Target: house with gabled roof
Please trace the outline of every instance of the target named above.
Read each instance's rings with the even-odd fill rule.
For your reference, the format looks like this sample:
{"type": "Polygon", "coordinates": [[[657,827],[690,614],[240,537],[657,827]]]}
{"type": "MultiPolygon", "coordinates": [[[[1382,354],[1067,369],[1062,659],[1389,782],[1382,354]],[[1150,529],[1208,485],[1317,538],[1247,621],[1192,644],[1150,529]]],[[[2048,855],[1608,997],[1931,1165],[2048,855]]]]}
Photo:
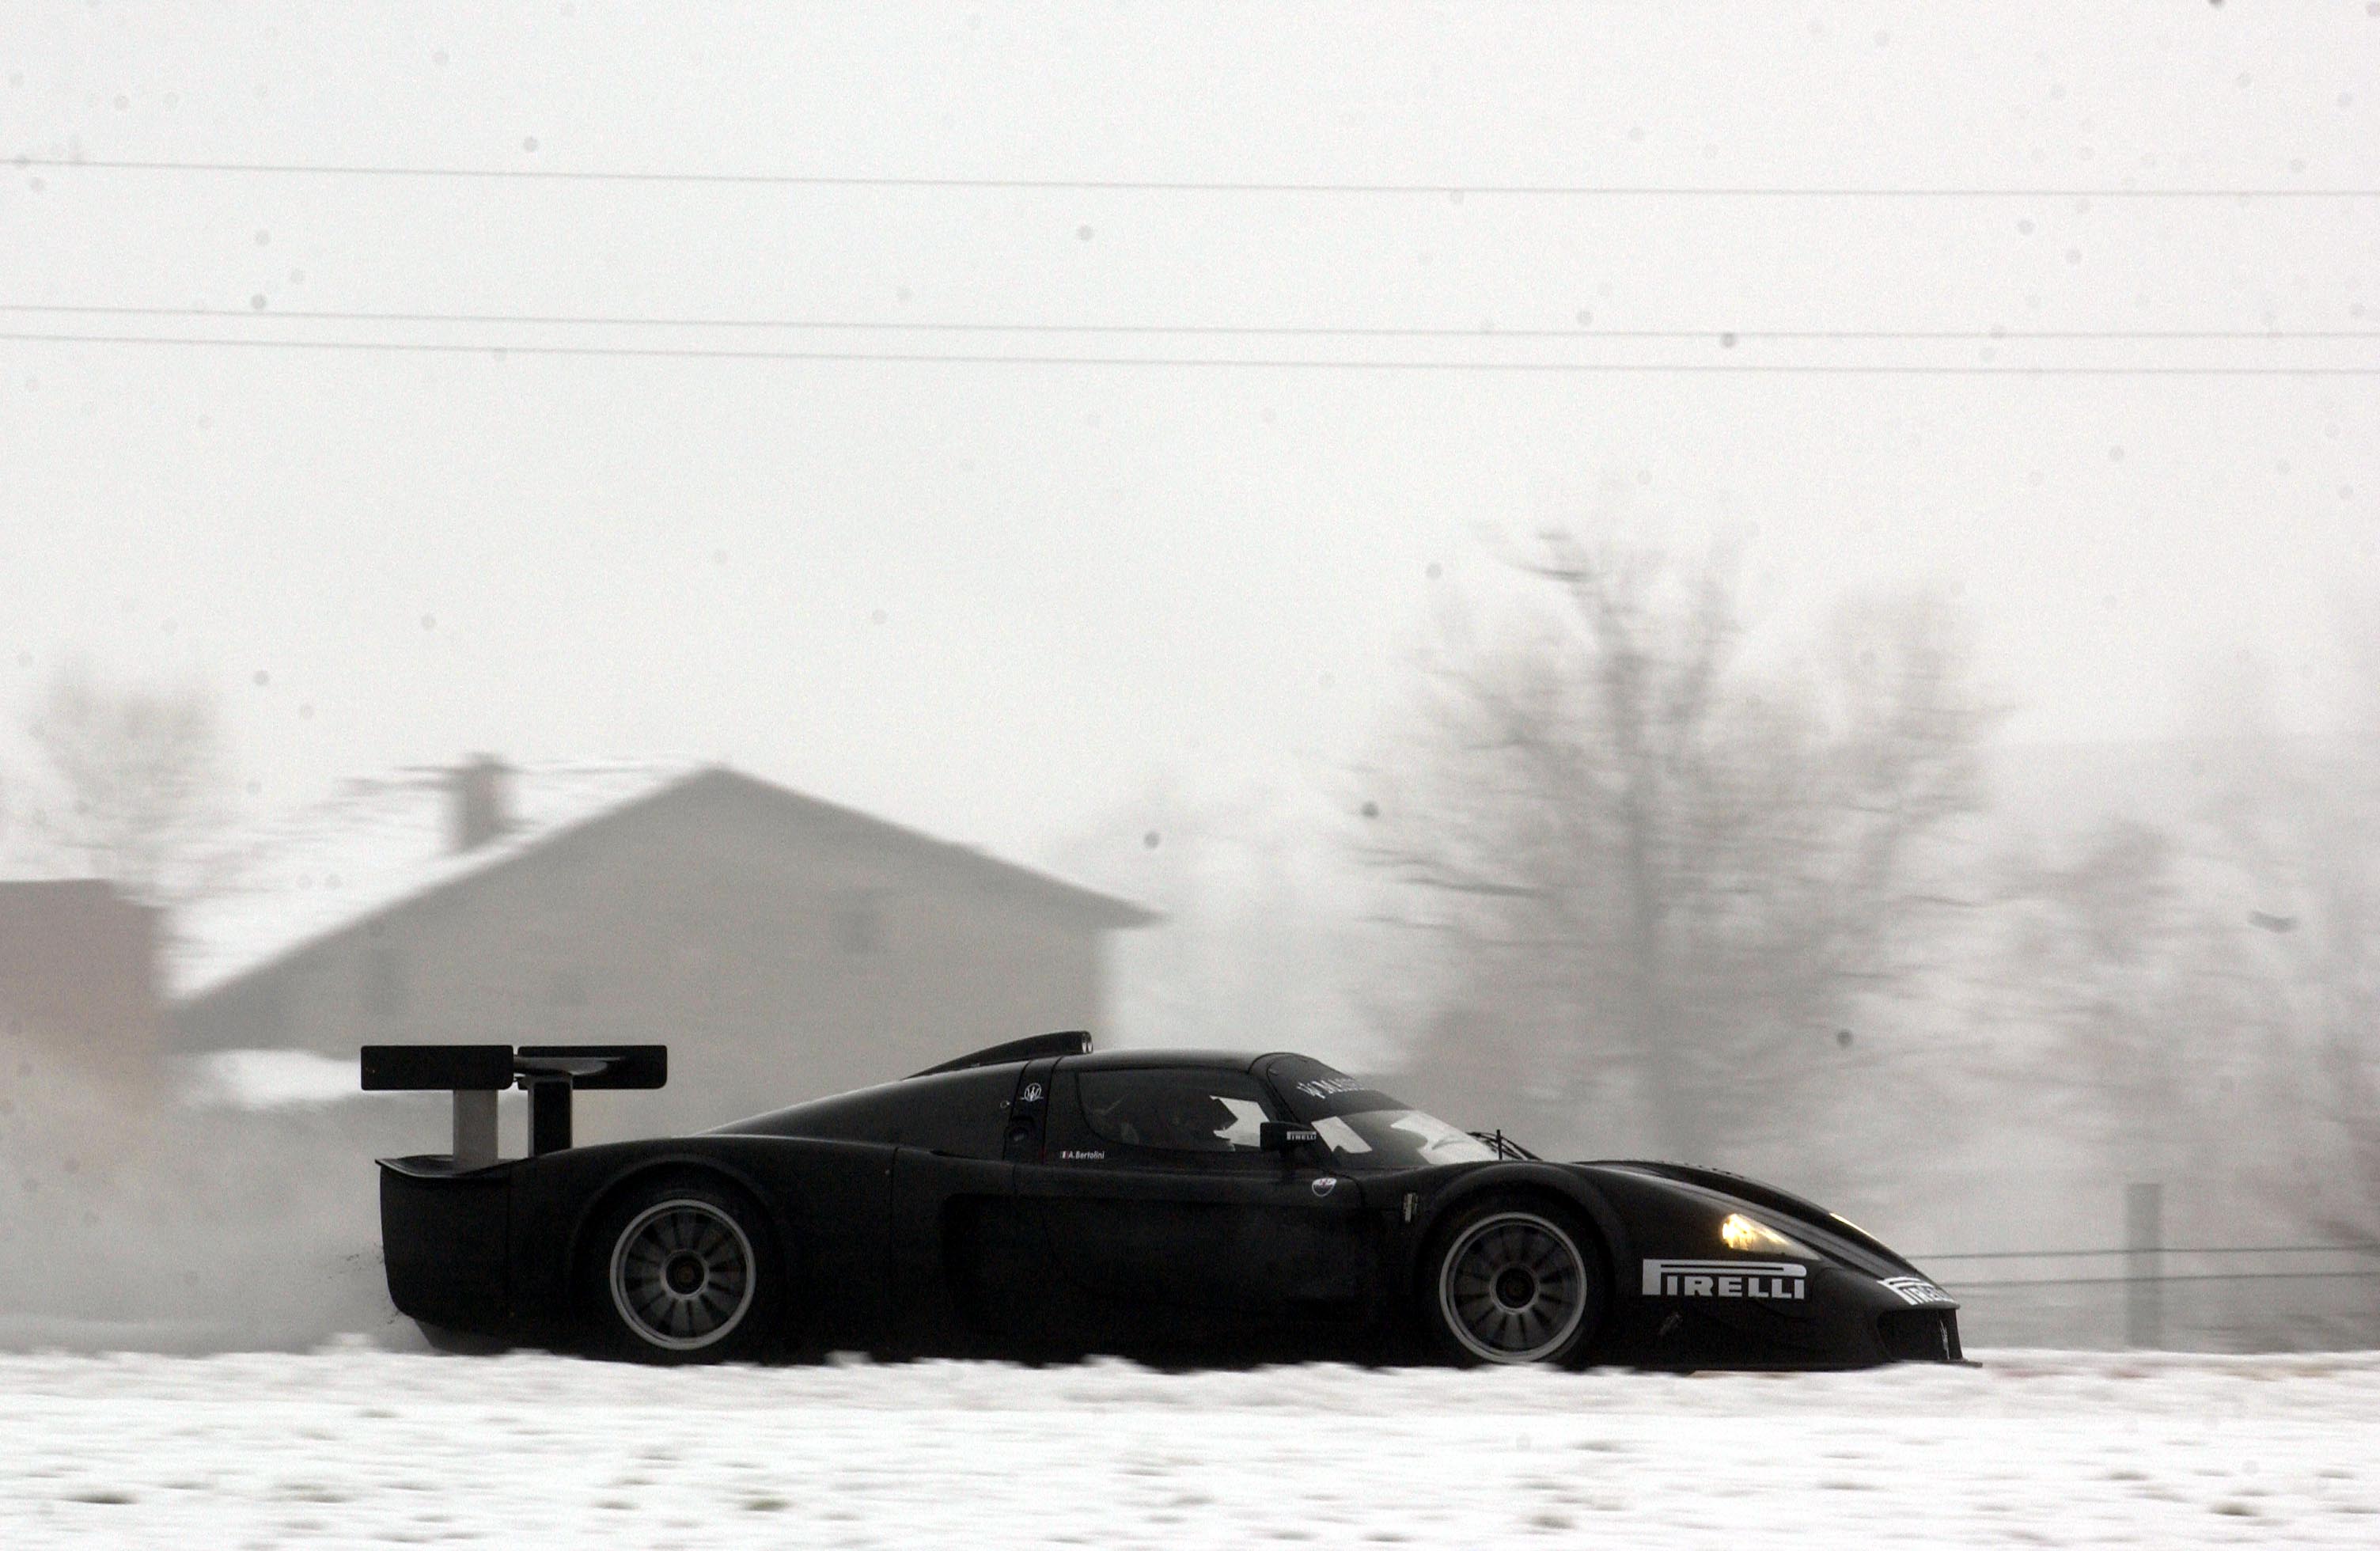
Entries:
{"type": "Polygon", "coordinates": [[[715,765],[584,764],[512,767],[482,756],[459,766],[358,783],[258,840],[229,889],[178,911],[167,932],[171,1045],[182,1054],[291,1048],[350,1060],[362,1043],[424,1041],[545,1043],[666,1042],[673,1055],[669,1087],[587,1108],[593,1129],[605,1133],[715,1123],[773,1104],[876,1082],[1002,1038],[1100,1023],[1104,934],[1152,922],[1149,911],[1075,884],[715,765]]]}

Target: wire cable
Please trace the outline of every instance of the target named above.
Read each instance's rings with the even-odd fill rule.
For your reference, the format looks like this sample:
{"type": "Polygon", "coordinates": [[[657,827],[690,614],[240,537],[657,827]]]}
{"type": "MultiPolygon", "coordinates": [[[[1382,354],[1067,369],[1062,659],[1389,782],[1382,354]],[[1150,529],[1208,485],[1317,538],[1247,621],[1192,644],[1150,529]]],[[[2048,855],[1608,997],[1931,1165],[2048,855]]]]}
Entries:
{"type": "Polygon", "coordinates": [[[1996,328],[1961,330],[1686,328],[1422,326],[1108,323],[773,318],[273,309],[44,303],[0,303],[0,313],[67,316],[184,318],[459,325],[715,329],[818,332],[1215,337],[1252,337],[1619,340],[1730,342],[1742,340],[1895,342],[2244,342],[2380,339],[2380,329],[2282,330],[2018,330],[1996,328]]]}
{"type": "Polygon", "coordinates": [[[2273,1280],[2380,1279],[2380,1270],[2350,1271],[2294,1271],[2187,1274],[2148,1277],[2104,1277],[2034,1279],[2028,1278],[1944,1284],[1963,1295],[1998,1288],[2034,1288],[2273,1280]]]}
{"type": "Polygon", "coordinates": [[[1552,375],[1775,375],[1887,377],[2178,378],[2364,378],[2380,376],[2380,366],[1986,365],[1896,363],[1617,362],[1092,355],[828,350],[279,338],[4,331],[0,342],[203,348],[310,350],[319,352],[688,359],[979,366],[1433,372],[1467,371],[1552,375]]]}
{"type": "Polygon", "coordinates": [[[2151,1246],[2130,1248],[1981,1252],[1916,1255],[1910,1258],[1925,1261],[1970,1261],[1992,1259],[2057,1259],[2107,1257],[2145,1254],[2201,1255],[2322,1254],[2367,1256],[2380,1254],[2380,1247],[2350,1244],[2223,1247],[2151,1246]]]}
{"type": "Polygon", "coordinates": [[[1024,177],[609,170],[102,158],[19,157],[12,161],[19,168],[133,173],[460,180],[747,186],[795,188],[1111,193],[1215,194],[1646,199],[1884,200],[2368,200],[2380,198],[2380,188],[2325,188],[2175,186],[2160,187],[1824,186],[1790,187],[1561,183],[1024,177]]]}

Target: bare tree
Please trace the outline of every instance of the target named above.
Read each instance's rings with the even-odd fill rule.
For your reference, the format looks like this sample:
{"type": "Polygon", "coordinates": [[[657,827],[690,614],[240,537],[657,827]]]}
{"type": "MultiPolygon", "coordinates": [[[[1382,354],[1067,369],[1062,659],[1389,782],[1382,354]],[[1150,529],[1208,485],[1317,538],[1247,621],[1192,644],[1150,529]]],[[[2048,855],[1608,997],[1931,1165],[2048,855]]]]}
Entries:
{"type": "Polygon", "coordinates": [[[1394,917],[1439,950],[1443,990],[1415,1061],[1416,1078],[1448,1101],[1527,1123],[1560,1142],[1633,1112],[1638,1136],[1673,1156],[1704,1158],[1807,1124],[1813,1098],[1875,1077],[1873,1051],[1855,1048],[1854,1023],[1928,968],[1937,926],[1962,903],[1943,880],[1942,843],[1981,800],[1980,744],[1995,713],[1968,689],[1962,646],[1946,610],[1919,599],[1845,613],[1818,668],[1797,682],[1756,673],[1742,660],[1743,632],[1724,558],[1682,567],[1657,551],[1592,551],[1568,534],[1552,532],[1526,568],[1562,601],[1560,612],[1496,645],[1457,649],[1438,665],[1415,748],[1377,774],[1386,794],[1364,854],[1394,882],[1394,917]]]}
{"type": "Polygon", "coordinates": [[[2380,931],[2380,630],[2356,636],[2355,667],[2360,697],[2344,781],[2350,810],[2342,831],[2329,837],[2329,968],[2322,1087],[2342,1140],[2350,1198],[2324,1226],[2371,1249],[2380,1250],[2380,944],[2374,939],[2380,931]]]}
{"type": "MultiPolygon", "coordinates": [[[[2380,924],[2380,790],[2370,761],[2276,745],[2267,759],[2240,772],[2197,825],[2203,905],[2180,950],[2195,996],[2181,1009],[2167,1064],[2178,1099],[2162,1121],[2195,1145],[2188,1163],[2218,1231],[2250,1223],[2284,1238],[2380,1249],[2380,956],[2372,940],[2380,924]]],[[[2308,1297],[2279,1300],[2249,1297],[2258,1287],[2238,1289],[2226,1318],[2263,1342],[2371,1343],[2380,1321],[2369,1281],[2307,1289],[2308,1297]]]]}
{"type": "Polygon", "coordinates": [[[2240,991],[2234,1037],[2254,1055],[2254,1112],[2269,1122],[2255,1131],[2280,1143],[2274,1156],[2242,1157],[2243,1170],[2264,1180],[2266,1206],[2301,1219],[2317,1236],[2380,1250],[2380,951],[2374,939],[2380,927],[2380,740],[2369,736],[2347,757],[2292,768],[2281,761],[2249,791],[2233,790],[2209,821],[2227,920],[2191,947],[2194,957],[2221,966],[2240,991]]]}
{"type": "MultiPolygon", "coordinates": [[[[2254,679],[2227,673],[2208,696],[2187,761],[2196,801],[2168,819],[2107,818],[2041,853],[2008,858],[1996,871],[1989,949],[1977,959],[1977,1024],[1997,1033],[1999,1114],[2020,1111],[2128,1178],[2173,1181],[2166,1225],[2184,1242],[2228,1243],[2324,1241],[2380,1248],[2380,956],[2371,945],[2380,916],[2380,739],[2366,735],[2360,749],[2279,735],[2254,679]]],[[[2309,1281],[2277,1298],[2262,1283],[2218,1281],[2188,1291],[2201,1330],[2265,1344],[2372,1338],[2372,1318],[2343,1308],[2339,1285],[2309,1281]]],[[[2166,785],[2145,763],[2139,773],[2151,788],[2166,785]]]]}
{"type": "Polygon", "coordinates": [[[2180,833],[2131,818],[2111,818],[2047,853],[2013,855],[1999,863],[1992,941],[1978,968],[1985,986],[1980,1015],[2001,1033],[1995,1073],[2008,1084],[2007,1097],[2071,1123],[2133,1178],[2171,1179],[2203,1162],[2204,1118],[2222,1097],[2218,1070],[2236,1051],[2238,966],[2227,963],[2216,924],[2203,918],[2209,901],[2206,869],[2180,833]]]}
{"type": "Polygon", "coordinates": [[[26,817],[41,840],[77,866],[152,903],[169,903],[207,889],[218,866],[211,849],[226,818],[225,782],[214,703],[198,688],[156,688],[108,685],[79,662],[64,667],[50,680],[26,728],[42,768],[35,776],[47,799],[26,817]]]}

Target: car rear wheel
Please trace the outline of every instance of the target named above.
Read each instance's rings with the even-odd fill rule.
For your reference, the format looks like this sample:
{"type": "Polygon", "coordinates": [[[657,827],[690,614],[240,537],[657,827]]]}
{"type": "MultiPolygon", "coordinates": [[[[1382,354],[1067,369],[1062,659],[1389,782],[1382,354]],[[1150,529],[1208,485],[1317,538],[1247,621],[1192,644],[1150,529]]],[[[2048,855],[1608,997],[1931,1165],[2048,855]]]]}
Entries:
{"type": "Polygon", "coordinates": [[[1575,1360],[1590,1342],[1608,1303],[1602,1269],[1590,1235],[1568,1212],[1532,1201],[1491,1199],[1463,1210],[1433,1238],[1434,1253],[1425,1259],[1427,1308],[1441,1350],[1460,1363],[1518,1364],[1567,1363],[1575,1360]]]}
{"type": "Polygon", "coordinates": [[[700,1179],[674,1179],[635,1191],[607,1213],[591,1243],[589,1312],[604,1346],[620,1355],[663,1363],[748,1360],[763,1354],[773,1334],[781,1273],[765,1219],[741,1194],[700,1179]]]}

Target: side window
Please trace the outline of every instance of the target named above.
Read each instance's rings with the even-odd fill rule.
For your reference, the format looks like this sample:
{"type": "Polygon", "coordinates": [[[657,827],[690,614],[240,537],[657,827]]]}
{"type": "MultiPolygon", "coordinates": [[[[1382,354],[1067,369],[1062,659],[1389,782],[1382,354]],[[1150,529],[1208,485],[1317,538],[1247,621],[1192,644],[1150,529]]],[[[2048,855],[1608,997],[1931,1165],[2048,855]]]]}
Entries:
{"type": "Polygon", "coordinates": [[[1246,1073],[1220,1069],[1174,1068],[1084,1071],[1077,1073],[1077,1093],[1085,1122],[1093,1137],[1123,1146],[1159,1152],[1255,1155],[1260,1151],[1260,1125],[1273,1115],[1261,1084],[1246,1073]]]}

